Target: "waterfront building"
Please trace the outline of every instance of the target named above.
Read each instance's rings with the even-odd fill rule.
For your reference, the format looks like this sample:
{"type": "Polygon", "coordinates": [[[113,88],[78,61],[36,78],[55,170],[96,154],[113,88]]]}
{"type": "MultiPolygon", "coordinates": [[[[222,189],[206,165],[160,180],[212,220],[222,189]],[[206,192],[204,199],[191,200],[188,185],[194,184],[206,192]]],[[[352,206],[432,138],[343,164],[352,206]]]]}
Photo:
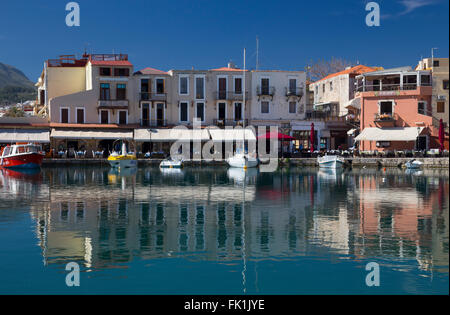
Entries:
{"type": "Polygon", "coordinates": [[[433,91],[431,105],[432,116],[438,120],[442,119],[444,123],[446,135],[444,145],[447,150],[449,149],[449,142],[448,137],[449,127],[449,58],[425,58],[418,63],[415,70],[430,70],[432,74],[432,83],[433,91]]]}
{"type": "Polygon", "coordinates": [[[357,75],[368,72],[376,71],[379,68],[370,67],[363,65],[358,65],[353,67],[348,67],[342,71],[330,74],[323,78],[311,83],[309,87],[314,96],[313,106],[307,114],[308,119],[313,120],[324,121],[324,123],[315,125],[323,127],[317,131],[318,135],[317,143],[321,149],[330,149],[347,148],[354,145],[353,138],[359,130],[359,122],[358,118],[359,112],[359,99],[354,97],[356,88],[355,84],[357,75]]]}
{"type": "Polygon", "coordinates": [[[126,139],[131,140],[133,136],[133,126],[139,122],[139,116],[135,106],[137,96],[132,78],[133,66],[128,60],[128,56],[123,54],[85,54],[79,59],[72,55],[61,57],[55,60],[50,59],[45,62],[43,71],[37,83],[38,91],[37,111],[39,115],[47,117],[51,129],[52,147],[58,150],[65,150],[69,152],[103,150],[105,154],[112,150],[113,141],[117,139],[126,139]]]}
{"type": "Polygon", "coordinates": [[[361,133],[356,139],[360,144],[360,150],[365,151],[423,150],[439,147],[438,132],[439,122],[432,114],[431,106],[432,96],[432,76],[430,70],[412,70],[410,66],[392,69],[365,73],[360,75],[356,78],[358,83],[356,97],[361,97],[361,133]]]}

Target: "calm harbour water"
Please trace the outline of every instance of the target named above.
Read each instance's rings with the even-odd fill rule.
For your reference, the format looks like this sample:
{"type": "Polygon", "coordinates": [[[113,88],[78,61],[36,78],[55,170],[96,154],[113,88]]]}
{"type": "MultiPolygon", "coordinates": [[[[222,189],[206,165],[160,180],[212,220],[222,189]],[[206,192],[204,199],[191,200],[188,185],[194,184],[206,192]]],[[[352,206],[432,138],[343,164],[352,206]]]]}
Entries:
{"type": "Polygon", "coordinates": [[[0,170],[0,294],[7,294],[111,294],[426,294],[449,294],[449,170],[429,170],[413,173],[398,169],[379,170],[373,169],[349,170],[334,172],[315,169],[294,169],[268,173],[222,168],[191,168],[162,171],[157,168],[141,168],[117,173],[106,167],[43,168],[38,174],[0,170]],[[65,265],[70,262],[79,262],[82,271],[80,287],[67,287],[65,265]],[[368,287],[365,282],[367,262],[377,262],[380,266],[380,287],[368,287]]]}

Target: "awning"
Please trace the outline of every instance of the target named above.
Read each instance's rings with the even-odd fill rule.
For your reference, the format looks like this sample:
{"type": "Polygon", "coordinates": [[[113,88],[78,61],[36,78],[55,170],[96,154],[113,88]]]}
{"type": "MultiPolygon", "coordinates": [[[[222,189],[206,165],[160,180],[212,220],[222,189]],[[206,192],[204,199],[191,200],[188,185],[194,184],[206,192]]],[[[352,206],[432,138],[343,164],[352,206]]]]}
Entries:
{"type": "Polygon", "coordinates": [[[180,129],[175,128],[171,129],[135,129],[134,136],[135,141],[142,142],[156,142],[195,141],[206,141],[210,140],[210,136],[207,129],[180,129]]]}
{"type": "Polygon", "coordinates": [[[50,132],[47,130],[20,129],[19,129],[0,129],[0,143],[24,142],[45,143],[50,143],[50,135],[49,137],[50,132]]]}
{"type": "Polygon", "coordinates": [[[58,139],[72,139],[76,140],[87,139],[99,139],[106,140],[127,139],[133,139],[133,132],[129,131],[94,131],[64,130],[60,130],[52,129],[51,138],[58,139]]]}
{"type": "Polygon", "coordinates": [[[211,129],[213,128],[209,129],[209,130],[212,140],[218,142],[240,141],[244,140],[244,136],[246,141],[256,141],[256,137],[252,130],[251,129],[244,129],[240,128],[232,129],[211,129]]]}
{"type": "Polygon", "coordinates": [[[347,108],[350,107],[357,109],[361,109],[361,99],[362,98],[359,97],[355,98],[349,101],[345,107],[347,108]]]}
{"type": "Polygon", "coordinates": [[[353,128],[351,129],[347,132],[347,135],[352,136],[350,135],[354,135],[354,133],[355,133],[357,129],[353,128]]]}
{"type": "Polygon", "coordinates": [[[355,141],[408,141],[415,141],[422,131],[423,131],[424,127],[397,127],[395,128],[365,128],[355,139],[355,141]]]}

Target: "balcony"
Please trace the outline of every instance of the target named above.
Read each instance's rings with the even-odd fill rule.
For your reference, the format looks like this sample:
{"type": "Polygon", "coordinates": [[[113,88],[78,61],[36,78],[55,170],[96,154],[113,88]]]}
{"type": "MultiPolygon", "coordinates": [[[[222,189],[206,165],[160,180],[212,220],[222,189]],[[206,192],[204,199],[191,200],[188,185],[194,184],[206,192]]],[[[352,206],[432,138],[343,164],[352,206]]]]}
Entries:
{"type": "MultiPolygon", "coordinates": [[[[239,101],[243,101],[243,97],[244,95],[241,91],[241,93],[237,93],[233,91],[216,91],[214,92],[215,100],[222,100],[239,101]]],[[[247,90],[245,93],[245,98],[248,100],[249,99],[249,95],[247,90]]]]}
{"type": "Polygon", "coordinates": [[[123,109],[127,109],[128,108],[129,102],[128,100],[98,100],[98,107],[101,108],[123,109]]]}
{"type": "Polygon", "coordinates": [[[275,87],[271,86],[257,86],[257,90],[256,92],[257,96],[269,96],[273,97],[275,93],[275,87]]]}
{"type": "Polygon", "coordinates": [[[232,126],[232,127],[239,126],[243,126],[245,122],[245,126],[248,126],[248,119],[243,120],[225,119],[214,119],[213,122],[213,124],[219,127],[223,127],[232,126]]]}
{"type": "Polygon", "coordinates": [[[140,95],[140,100],[143,101],[166,101],[167,99],[167,93],[155,93],[145,92],[141,92],[140,95]]]}
{"type": "Polygon", "coordinates": [[[150,127],[167,127],[167,120],[163,119],[152,120],[148,119],[140,119],[140,124],[141,126],[150,127]]]}
{"type": "Polygon", "coordinates": [[[374,116],[374,122],[392,122],[396,120],[396,115],[392,113],[375,113],[374,116]]]}
{"type": "MultiPolygon", "coordinates": [[[[416,90],[419,86],[417,83],[404,83],[403,85],[397,84],[370,84],[358,85],[356,91],[359,92],[368,92],[389,91],[409,91],[416,90]]],[[[420,86],[425,87],[430,87],[432,83],[422,83],[420,86]]]]}
{"type": "Polygon", "coordinates": [[[303,90],[304,90],[302,86],[298,87],[286,87],[285,90],[285,95],[288,97],[292,96],[301,97],[303,96],[303,90]]]}

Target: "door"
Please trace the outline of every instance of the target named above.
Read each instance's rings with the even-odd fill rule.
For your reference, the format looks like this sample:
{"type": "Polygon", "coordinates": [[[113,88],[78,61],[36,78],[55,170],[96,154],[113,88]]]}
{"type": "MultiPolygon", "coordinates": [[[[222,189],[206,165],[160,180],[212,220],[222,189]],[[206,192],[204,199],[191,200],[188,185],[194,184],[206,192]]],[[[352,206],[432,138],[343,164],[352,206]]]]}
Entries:
{"type": "Polygon", "coordinates": [[[218,119],[221,120],[225,120],[226,118],[226,103],[219,103],[218,106],[218,119]]]}
{"type": "Polygon", "coordinates": [[[218,90],[219,88],[218,94],[218,98],[221,99],[226,99],[226,80],[227,82],[226,78],[219,78],[218,81],[218,90]]]}
{"type": "Polygon", "coordinates": [[[417,138],[416,145],[416,150],[422,151],[427,149],[427,137],[425,136],[420,136],[417,138]]]}
{"type": "Polygon", "coordinates": [[[235,103],[234,113],[235,117],[234,116],[235,120],[235,121],[239,121],[242,120],[242,103],[235,103]]]}
{"type": "Polygon", "coordinates": [[[149,105],[148,103],[144,103],[143,105],[142,103],[142,116],[141,125],[144,126],[149,126],[150,113],[149,109],[149,105]]]}
{"type": "Polygon", "coordinates": [[[158,103],[157,105],[156,112],[157,126],[163,126],[165,125],[164,120],[164,104],[162,103],[158,103]]]}

